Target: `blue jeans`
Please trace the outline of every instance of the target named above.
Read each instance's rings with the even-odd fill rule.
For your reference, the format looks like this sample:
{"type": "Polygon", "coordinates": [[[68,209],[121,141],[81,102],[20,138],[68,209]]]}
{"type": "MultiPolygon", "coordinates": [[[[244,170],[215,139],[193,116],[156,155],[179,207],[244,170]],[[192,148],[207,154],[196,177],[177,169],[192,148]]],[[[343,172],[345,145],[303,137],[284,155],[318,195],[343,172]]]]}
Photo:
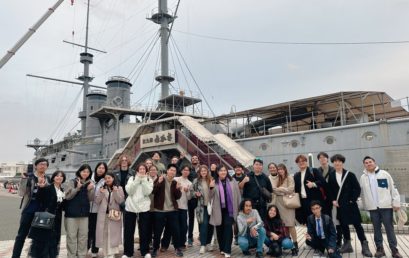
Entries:
{"type": "Polygon", "coordinates": [[[254,238],[250,236],[250,234],[245,235],[247,236],[239,236],[238,239],[238,243],[240,248],[243,252],[248,250],[250,246],[257,246],[256,249],[257,252],[263,252],[263,245],[266,238],[266,233],[264,228],[262,227],[261,227],[256,231],[258,232],[258,236],[254,238]]]}
{"type": "Polygon", "coordinates": [[[393,225],[393,210],[392,208],[388,209],[379,209],[379,208],[376,210],[370,210],[370,215],[371,221],[373,225],[374,231],[374,236],[375,244],[377,248],[383,246],[383,239],[382,232],[381,228],[382,224],[384,225],[386,234],[387,234],[387,239],[391,250],[395,250],[397,247],[397,241],[393,225]]]}
{"type": "Polygon", "coordinates": [[[213,234],[214,228],[213,226],[209,224],[209,216],[207,210],[207,206],[204,206],[203,220],[201,224],[199,224],[199,229],[200,235],[199,235],[201,246],[205,246],[208,244],[210,244],[213,234]]]}

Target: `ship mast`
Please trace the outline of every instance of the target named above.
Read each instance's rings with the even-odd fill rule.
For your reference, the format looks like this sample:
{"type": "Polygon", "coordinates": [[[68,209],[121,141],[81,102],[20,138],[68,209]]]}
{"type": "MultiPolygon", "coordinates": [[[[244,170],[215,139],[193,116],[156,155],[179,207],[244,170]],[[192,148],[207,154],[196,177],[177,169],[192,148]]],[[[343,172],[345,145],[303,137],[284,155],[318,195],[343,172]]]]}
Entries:
{"type": "MultiPolygon", "coordinates": [[[[149,20],[153,21],[155,23],[160,25],[161,50],[161,69],[159,75],[155,78],[161,85],[161,100],[169,96],[169,88],[170,82],[174,81],[174,77],[171,76],[169,72],[169,63],[168,40],[170,31],[169,30],[169,25],[174,21],[175,17],[168,12],[167,0],[158,0],[158,12],[153,14],[149,20]]],[[[162,106],[161,109],[166,109],[166,106],[162,106]]]]}
{"type": "Polygon", "coordinates": [[[82,135],[83,137],[87,136],[86,127],[87,119],[89,115],[87,111],[87,96],[89,92],[89,84],[93,79],[89,74],[89,67],[93,62],[93,55],[90,53],[88,53],[88,40],[89,22],[89,18],[90,0],[88,0],[87,3],[86,29],[84,52],[80,53],[80,62],[83,63],[84,67],[83,71],[83,75],[82,75],[77,78],[83,82],[83,107],[82,111],[79,112],[79,117],[81,120],[81,129],[82,135]]]}

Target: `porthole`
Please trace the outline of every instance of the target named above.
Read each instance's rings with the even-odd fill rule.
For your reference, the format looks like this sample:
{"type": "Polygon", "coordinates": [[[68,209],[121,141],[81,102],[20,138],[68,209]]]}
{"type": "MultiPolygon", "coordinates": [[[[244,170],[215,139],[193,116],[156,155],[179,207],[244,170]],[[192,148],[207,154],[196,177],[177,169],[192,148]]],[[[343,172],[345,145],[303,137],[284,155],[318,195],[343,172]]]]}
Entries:
{"type": "Polygon", "coordinates": [[[260,149],[264,151],[266,151],[268,147],[269,146],[265,143],[261,143],[263,144],[260,144],[259,149],[260,149]]]}
{"type": "Polygon", "coordinates": [[[292,140],[290,143],[290,145],[294,148],[298,147],[299,143],[297,140],[292,140]]]}
{"type": "Polygon", "coordinates": [[[335,137],[331,136],[327,136],[324,141],[328,144],[330,145],[334,143],[335,141],[335,137]]]}
{"type": "Polygon", "coordinates": [[[376,137],[375,133],[374,133],[370,131],[366,132],[362,135],[362,139],[363,138],[367,141],[371,141],[376,137]]]}

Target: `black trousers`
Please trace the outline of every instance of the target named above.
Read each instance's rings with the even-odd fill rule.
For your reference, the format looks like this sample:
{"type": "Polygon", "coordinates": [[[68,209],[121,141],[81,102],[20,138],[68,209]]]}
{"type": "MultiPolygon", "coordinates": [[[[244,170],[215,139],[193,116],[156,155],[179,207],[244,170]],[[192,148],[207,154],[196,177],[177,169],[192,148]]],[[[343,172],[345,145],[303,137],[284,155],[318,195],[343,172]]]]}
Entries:
{"type": "Polygon", "coordinates": [[[139,215],[138,222],[138,226],[140,242],[140,252],[142,257],[149,253],[149,246],[151,239],[152,234],[151,227],[151,219],[152,213],[148,211],[147,212],[143,212],[138,214],[139,215]]]}
{"type": "MultiPolygon", "coordinates": [[[[187,217],[188,215],[188,210],[180,209],[178,211],[178,220],[180,231],[179,240],[182,248],[185,244],[187,239],[188,223],[187,217]]],[[[171,238],[171,230],[170,228],[165,226],[165,228],[161,242],[161,247],[168,249],[170,244],[171,238]]]]}
{"type": "Polygon", "coordinates": [[[12,258],[19,258],[21,255],[25,240],[29,232],[33,218],[34,218],[34,213],[22,213],[21,215],[20,224],[14,245],[13,250],[12,258]]]}
{"type": "Polygon", "coordinates": [[[88,243],[87,248],[90,249],[91,247],[91,252],[94,253],[98,253],[99,249],[99,248],[95,246],[96,236],[97,215],[97,214],[98,213],[89,213],[88,233],[88,243]]]}
{"type": "MultiPolygon", "coordinates": [[[[307,241],[311,247],[315,250],[319,250],[320,252],[325,253],[325,250],[329,248],[329,244],[327,239],[319,239],[315,237],[313,237],[311,241],[307,241]]],[[[328,253],[328,256],[331,258],[342,258],[342,257],[336,249],[336,247],[333,253],[328,253]]]]}
{"type": "Polygon", "coordinates": [[[234,220],[233,218],[229,216],[227,209],[222,209],[222,221],[221,225],[217,226],[216,227],[217,238],[219,245],[219,247],[220,251],[229,254],[231,254],[231,248],[233,237],[233,226],[234,220]]]}
{"type": "MultiPolygon", "coordinates": [[[[361,224],[359,223],[354,223],[353,225],[357,234],[359,240],[362,242],[366,240],[367,240],[365,235],[364,230],[361,224]]],[[[346,241],[350,241],[351,240],[351,236],[349,226],[349,224],[347,224],[341,223],[342,233],[346,241]]]]}
{"type": "Polygon", "coordinates": [[[181,247],[180,240],[180,229],[178,217],[178,211],[169,211],[167,212],[154,212],[155,225],[154,226],[154,234],[153,249],[155,250],[159,249],[161,237],[164,229],[165,227],[169,228],[175,249],[177,249],[181,247]]]}
{"type": "Polygon", "coordinates": [[[196,205],[194,205],[196,200],[189,200],[188,203],[188,239],[194,240],[193,239],[194,223],[195,211],[196,205]]]}
{"type": "Polygon", "coordinates": [[[253,208],[257,210],[263,222],[264,221],[266,220],[267,212],[267,204],[262,201],[258,200],[253,200],[253,208]]]}
{"type": "Polygon", "coordinates": [[[134,255],[134,236],[137,218],[137,214],[132,212],[124,211],[124,228],[123,232],[124,236],[123,238],[124,242],[124,255],[128,256],[129,257],[133,257],[134,255]]]}

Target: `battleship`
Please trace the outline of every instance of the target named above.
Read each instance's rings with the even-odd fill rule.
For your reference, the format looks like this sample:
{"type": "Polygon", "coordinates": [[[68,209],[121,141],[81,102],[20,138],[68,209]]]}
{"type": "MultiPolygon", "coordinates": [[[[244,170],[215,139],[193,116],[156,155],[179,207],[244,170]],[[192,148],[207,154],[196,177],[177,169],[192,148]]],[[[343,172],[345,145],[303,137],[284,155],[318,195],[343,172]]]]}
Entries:
{"type": "MultiPolygon", "coordinates": [[[[372,91],[352,91],[338,92],[238,111],[234,108],[227,114],[206,116],[203,107],[203,96],[190,96],[183,90],[175,91],[169,87],[176,78],[169,68],[169,41],[177,10],[171,11],[166,0],[158,0],[158,7],[147,19],[159,26],[160,52],[160,68],[154,80],[161,86],[161,95],[154,108],[131,108],[131,97],[132,81],[123,76],[110,75],[105,87],[91,85],[90,67],[93,63],[93,51],[99,51],[88,46],[89,0],[88,5],[86,35],[80,60],[83,65],[83,74],[78,78],[83,88],[83,106],[77,117],[81,120],[81,131],[66,136],[60,141],[34,139],[26,145],[35,150],[35,159],[42,157],[48,159],[50,163],[49,171],[60,169],[72,176],[79,166],[85,162],[93,166],[102,160],[108,163],[111,170],[116,169],[116,161],[120,155],[127,154],[132,158],[134,166],[149,157],[155,151],[160,151],[165,162],[174,155],[184,154],[187,160],[193,155],[197,155],[203,164],[223,164],[230,168],[238,163],[250,169],[253,159],[258,156],[266,162],[284,163],[293,172],[297,171],[294,160],[297,155],[304,154],[309,156],[311,166],[317,165],[316,156],[318,152],[325,151],[330,154],[341,153],[346,156],[348,168],[359,176],[362,172],[362,158],[367,155],[375,157],[379,165],[391,173],[403,198],[409,198],[408,172],[409,168],[409,113],[400,100],[394,100],[386,92],[372,91]]],[[[31,35],[25,35],[0,63],[2,67],[31,35]]],[[[60,4],[60,0],[35,24],[36,30],[60,4]]]]}

